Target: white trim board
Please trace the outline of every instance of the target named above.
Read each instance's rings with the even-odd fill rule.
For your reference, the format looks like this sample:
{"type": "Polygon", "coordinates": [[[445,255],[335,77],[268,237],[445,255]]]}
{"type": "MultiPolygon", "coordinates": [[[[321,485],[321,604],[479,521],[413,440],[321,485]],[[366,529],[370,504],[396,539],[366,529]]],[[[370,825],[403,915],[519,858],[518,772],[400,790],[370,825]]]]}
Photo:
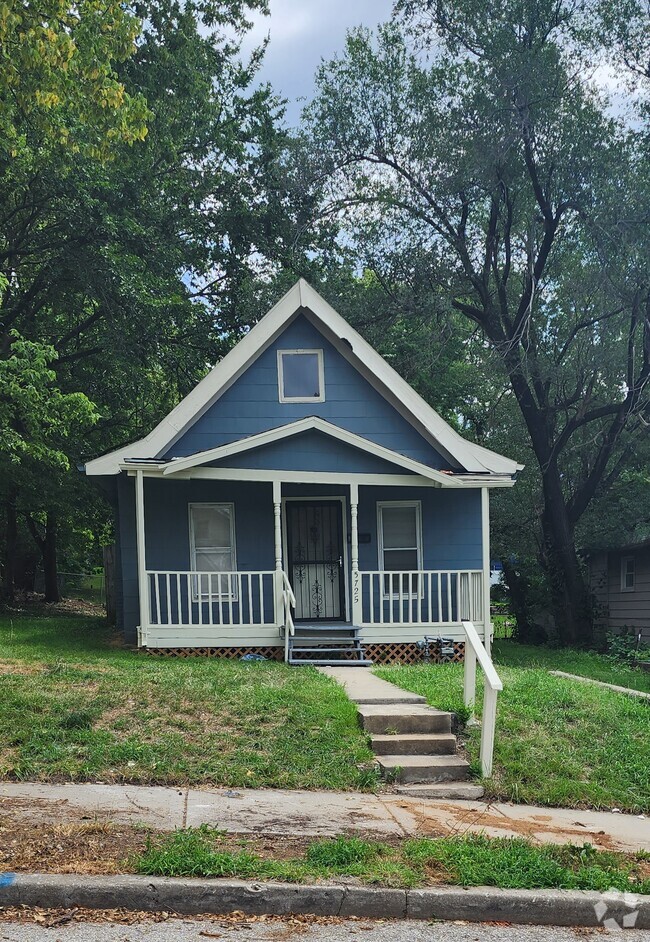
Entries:
{"type": "Polygon", "coordinates": [[[122,462],[128,457],[145,459],[160,457],[232,384],[302,309],[308,309],[310,319],[329,336],[337,337],[337,348],[389,401],[401,403],[403,412],[415,426],[425,430],[437,447],[468,472],[507,474],[513,475],[524,466],[466,440],[449,425],[409,385],[307,282],[301,278],[284,296],[168,415],[145,438],[88,462],[84,471],[89,475],[109,475],[119,473],[122,462]]]}
{"type": "Polygon", "coordinates": [[[182,458],[172,459],[163,469],[163,476],[172,475],[180,471],[217,461],[260,447],[313,430],[378,457],[390,463],[435,481],[441,486],[448,487],[462,486],[453,476],[439,471],[315,416],[310,416],[270,430],[182,458]]]}
{"type": "MultiPolygon", "coordinates": [[[[139,466],[132,463],[121,464],[120,470],[125,471],[129,477],[134,477],[139,469],[144,477],[171,480],[185,480],[196,479],[259,482],[332,484],[338,485],[420,487],[440,487],[439,482],[418,475],[304,471],[242,469],[225,467],[213,468],[196,467],[176,473],[173,477],[163,475],[166,464],[139,466]]],[[[482,481],[467,481],[460,478],[454,478],[460,486],[477,489],[482,486],[493,488],[513,487],[515,480],[506,476],[501,478],[485,476],[482,481]]]]}

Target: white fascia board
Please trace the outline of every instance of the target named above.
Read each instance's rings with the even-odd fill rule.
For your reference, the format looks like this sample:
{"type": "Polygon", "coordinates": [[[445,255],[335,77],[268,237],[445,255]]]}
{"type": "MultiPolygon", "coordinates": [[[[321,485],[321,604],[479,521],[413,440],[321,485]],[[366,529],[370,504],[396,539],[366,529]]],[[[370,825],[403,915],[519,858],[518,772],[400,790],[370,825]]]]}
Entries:
{"type": "Polygon", "coordinates": [[[86,463],[86,475],[118,474],[122,462],[126,457],[159,458],[226,390],[263,351],[273,339],[301,308],[306,308],[347,348],[342,351],[365,376],[374,378],[381,391],[403,404],[405,410],[431,435],[434,442],[468,472],[513,474],[522,469],[521,465],[464,439],[409,386],[406,382],[304,279],[300,279],[280,300],[236,345],[178,405],[143,439],[86,463]]]}
{"type": "Polygon", "coordinates": [[[163,473],[167,476],[191,468],[217,461],[308,431],[315,430],[382,459],[420,475],[436,481],[440,486],[449,487],[461,486],[452,475],[445,474],[410,458],[317,417],[311,416],[258,434],[182,458],[172,459],[165,467],[163,473]]]}

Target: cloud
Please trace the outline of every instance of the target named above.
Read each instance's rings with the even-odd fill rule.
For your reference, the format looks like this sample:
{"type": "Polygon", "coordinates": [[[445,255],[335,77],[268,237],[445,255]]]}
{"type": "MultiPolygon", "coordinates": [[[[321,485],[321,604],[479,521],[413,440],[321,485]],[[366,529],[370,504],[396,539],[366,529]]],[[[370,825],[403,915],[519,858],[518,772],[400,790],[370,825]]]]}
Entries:
{"type": "Polygon", "coordinates": [[[315,72],[321,60],[331,58],[343,49],[346,30],[361,25],[371,28],[391,18],[392,0],[270,0],[270,17],[255,16],[253,29],[245,41],[245,52],[269,35],[270,41],[260,75],[261,80],[270,82],[277,92],[289,99],[287,118],[292,124],[298,120],[303,99],[309,98],[313,92],[315,72]]]}

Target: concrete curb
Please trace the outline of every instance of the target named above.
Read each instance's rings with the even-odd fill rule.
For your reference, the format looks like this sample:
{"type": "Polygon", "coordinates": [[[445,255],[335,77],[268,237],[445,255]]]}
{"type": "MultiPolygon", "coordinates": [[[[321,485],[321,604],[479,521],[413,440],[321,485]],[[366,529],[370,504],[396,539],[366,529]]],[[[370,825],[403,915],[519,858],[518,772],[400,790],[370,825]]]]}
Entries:
{"type": "Polygon", "coordinates": [[[622,926],[629,923],[629,916],[636,912],[635,928],[650,928],[650,896],[624,897],[622,893],[604,894],[582,891],[542,890],[505,890],[487,887],[466,889],[448,886],[415,890],[384,889],[341,885],[300,885],[229,880],[185,879],[126,875],[122,876],[86,876],[70,874],[3,874],[0,883],[0,907],[36,906],[46,908],[127,909],[137,911],[168,911],[184,915],[221,914],[236,911],[249,915],[271,914],[275,915],[304,914],[434,920],[498,921],[520,924],[596,927],[611,919],[622,926]]]}

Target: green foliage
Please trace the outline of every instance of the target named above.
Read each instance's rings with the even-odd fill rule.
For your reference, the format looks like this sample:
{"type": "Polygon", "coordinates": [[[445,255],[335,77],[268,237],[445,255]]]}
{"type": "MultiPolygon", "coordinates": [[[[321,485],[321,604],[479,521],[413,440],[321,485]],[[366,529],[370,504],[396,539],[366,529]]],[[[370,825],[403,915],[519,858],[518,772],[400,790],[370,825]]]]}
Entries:
{"type": "Polygon", "coordinates": [[[344,836],[309,844],[303,856],[279,860],[252,854],[243,841],[241,850],[231,849],[236,840],[206,826],[181,830],[148,841],[144,853],[128,862],[138,873],[155,875],[197,877],[238,877],[244,879],[271,879],[302,882],[346,876],[367,883],[393,886],[412,887],[443,883],[465,886],[491,886],[532,889],[544,888],[606,891],[612,888],[643,893],[650,892],[650,881],[643,873],[643,855],[626,855],[595,850],[591,845],[535,845],[521,838],[500,839],[471,834],[444,838],[407,840],[391,845],[344,836]],[[228,850],[221,846],[228,840],[228,850]]]}
{"type": "MultiPolygon", "coordinates": [[[[607,635],[607,655],[617,661],[630,662],[637,660],[650,659],[650,646],[637,640],[637,633],[634,629],[626,630],[624,629],[617,632],[609,632],[607,635]]],[[[648,685],[650,689],[650,681],[648,685]]]]}

